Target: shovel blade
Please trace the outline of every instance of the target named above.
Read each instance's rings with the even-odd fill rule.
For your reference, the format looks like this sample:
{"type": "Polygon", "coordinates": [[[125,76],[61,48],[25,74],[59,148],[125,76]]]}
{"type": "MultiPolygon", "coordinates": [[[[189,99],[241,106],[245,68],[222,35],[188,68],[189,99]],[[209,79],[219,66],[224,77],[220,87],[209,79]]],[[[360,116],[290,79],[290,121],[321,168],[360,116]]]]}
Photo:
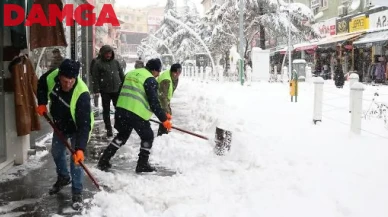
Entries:
{"type": "Polygon", "coordinates": [[[220,156],[224,155],[225,153],[230,151],[232,138],[232,132],[227,130],[226,130],[216,127],[216,131],[215,140],[216,145],[214,149],[215,153],[220,156]]]}

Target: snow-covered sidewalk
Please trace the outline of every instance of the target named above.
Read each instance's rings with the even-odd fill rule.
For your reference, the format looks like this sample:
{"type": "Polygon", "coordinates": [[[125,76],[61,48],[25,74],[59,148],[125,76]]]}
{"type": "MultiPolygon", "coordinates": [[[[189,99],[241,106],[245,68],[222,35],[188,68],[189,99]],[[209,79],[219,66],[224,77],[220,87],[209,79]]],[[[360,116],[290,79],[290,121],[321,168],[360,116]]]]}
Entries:
{"type": "MultiPolygon", "coordinates": [[[[323,122],[317,125],[312,124],[313,85],[301,82],[298,103],[290,103],[288,84],[272,83],[259,83],[242,87],[236,83],[200,83],[187,78],[182,78],[172,103],[174,126],[197,132],[213,138],[216,126],[231,130],[233,135],[231,152],[225,156],[216,156],[213,151],[214,143],[174,131],[167,135],[155,139],[151,162],[179,171],[177,175],[169,177],[153,176],[140,176],[130,172],[107,173],[92,169],[101,183],[110,187],[114,191],[97,193],[92,201],[93,207],[83,216],[107,216],[111,217],[130,216],[197,217],[201,216],[214,217],[254,217],[258,216],[273,217],[295,216],[300,217],[363,217],[367,216],[384,217],[388,216],[388,148],[386,139],[365,132],[360,136],[350,134],[350,128],[346,123],[350,115],[347,110],[348,100],[348,89],[340,90],[325,84],[324,117],[323,122]]],[[[134,132],[126,146],[122,147],[117,154],[118,158],[134,162],[137,158],[139,144],[137,136],[134,132]]],[[[380,124],[374,126],[380,134],[388,131],[380,124]]],[[[372,127],[365,121],[367,127],[372,127]]]]}

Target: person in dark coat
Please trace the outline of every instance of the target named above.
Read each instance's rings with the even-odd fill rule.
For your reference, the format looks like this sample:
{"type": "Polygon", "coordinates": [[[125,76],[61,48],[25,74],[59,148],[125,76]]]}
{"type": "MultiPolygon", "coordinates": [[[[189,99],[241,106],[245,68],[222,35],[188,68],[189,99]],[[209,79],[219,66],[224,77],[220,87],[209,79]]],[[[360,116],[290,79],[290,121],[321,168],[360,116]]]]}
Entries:
{"type": "Polygon", "coordinates": [[[93,81],[93,89],[95,94],[100,94],[102,99],[103,115],[106,131],[107,129],[107,137],[113,137],[113,131],[110,116],[110,107],[111,101],[116,108],[116,106],[120,89],[124,79],[124,70],[120,64],[115,58],[115,54],[112,47],[108,45],[101,46],[100,52],[101,58],[97,60],[93,67],[92,72],[94,78],[93,81]]]}
{"type": "Polygon", "coordinates": [[[336,62],[335,70],[334,72],[334,76],[335,84],[337,88],[343,88],[345,80],[345,79],[341,63],[340,59],[337,59],[336,62]]]}

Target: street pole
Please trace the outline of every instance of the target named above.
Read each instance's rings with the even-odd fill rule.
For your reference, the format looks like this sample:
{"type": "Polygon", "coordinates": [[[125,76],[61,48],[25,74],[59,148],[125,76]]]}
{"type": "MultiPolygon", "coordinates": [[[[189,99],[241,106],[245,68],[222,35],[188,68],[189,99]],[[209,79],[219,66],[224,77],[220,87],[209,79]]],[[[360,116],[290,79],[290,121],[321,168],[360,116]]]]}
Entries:
{"type": "MultiPolygon", "coordinates": [[[[293,79],[292,78],[292,52],[291,48],[292,50],[291,39],[291,22],[290,7],[288,7],[288,19],[289,23],[288,34],[288,44],[289,64],[288,70],[289,72],[289,80],[293,79]]],[[[291,4],[291,0],[288,0],[289,5],[291,4]]]]}
{"type": "Polygon", "coordinates": [[[240,75],[240,81],[242,86],[244,83],[244,75],[243,77],[244,71],[244,51],[243,53],[244,45],[244,30],[243,23],[244,7],[244,0],[240,0],[239,19],[239,30],[240,48],[239,47],[240,61],[239,67],[240,75]]]}

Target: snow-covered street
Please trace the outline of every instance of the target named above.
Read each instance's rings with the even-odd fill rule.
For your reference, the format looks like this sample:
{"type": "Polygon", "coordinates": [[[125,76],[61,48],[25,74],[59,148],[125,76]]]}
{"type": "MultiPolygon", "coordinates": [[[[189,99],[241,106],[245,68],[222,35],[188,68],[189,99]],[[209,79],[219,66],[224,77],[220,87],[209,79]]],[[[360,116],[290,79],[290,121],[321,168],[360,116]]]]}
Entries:
{"type": "MultiPolygon", "coordinates": [[[[282,217],[287,216],[314,217],[363,217],[367,216],[384,217],[388,215],[388,148],[383,119],[363,120],[361,136],[350,134],[350,115],[348,111],[348,102],[349,87],[338,89],[329,81],[324,88],[323,122],[315,126],[312,122],[314,86],[308,83],[300,83],[300,93],[297,103],[290,103],[288,84],[262,82],[242,87],[236,83],[203,83],[186,78],[182,78],[172,102],[174,126],[193,131],[213,139],[216,126],[233,131],[232,150],[225,156],[218,156],[213,153],[214,141],[207,141],[175,131],[166,136],[155,138],[150,162],[178,171],[175,176],[136,175],[133,170],[111,173],[102,172],[96,169],[91,169],[101,183],[109,187],[113,191],[96,193],[92,201],[92,208],[83,216],[122,216],[205,217],[249,216],[282,217]]],[[[134,132],[126,146],[121,148],[112,163],[120,159],[130,162],[136,161],[139,147],[138,135],[134,132]]],[[[387,100],[388,87],[366,86],[364,105],[364,110],[368,109],[375,91],[380,93],[380,100],[387,100]]]]}

